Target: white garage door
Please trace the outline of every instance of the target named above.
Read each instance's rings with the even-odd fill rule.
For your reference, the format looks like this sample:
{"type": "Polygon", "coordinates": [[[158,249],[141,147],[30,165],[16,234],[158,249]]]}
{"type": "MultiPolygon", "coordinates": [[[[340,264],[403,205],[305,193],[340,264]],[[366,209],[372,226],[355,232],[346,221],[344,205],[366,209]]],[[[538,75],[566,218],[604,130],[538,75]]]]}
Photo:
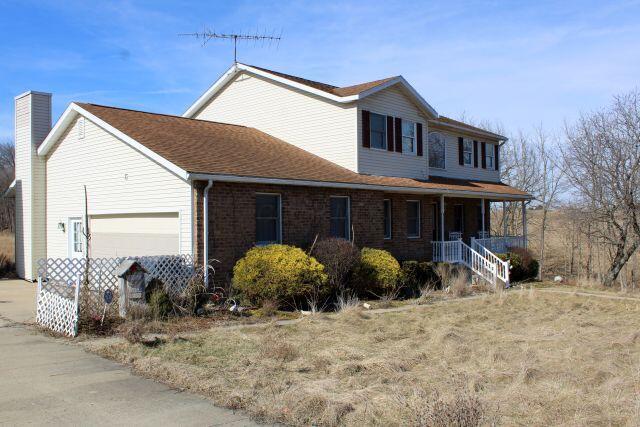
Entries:
{"type": "Polygon", "coordinates": [[[91,257],[110,257],[156,255],[173,255],[179,253],[179,218],[177,213],[151,213],[149,214],[96,215],[90,217],[90,230],[91,236],[90,247],[91,257]]]}

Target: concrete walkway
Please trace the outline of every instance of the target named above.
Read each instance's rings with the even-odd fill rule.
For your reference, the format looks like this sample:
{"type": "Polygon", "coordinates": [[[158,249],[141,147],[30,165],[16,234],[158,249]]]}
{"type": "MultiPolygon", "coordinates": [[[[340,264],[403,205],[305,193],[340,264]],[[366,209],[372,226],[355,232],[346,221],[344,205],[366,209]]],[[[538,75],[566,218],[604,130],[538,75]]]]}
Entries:
{"type": "Polygon", "coordinates": [[[211,426],[218,425],[255,426],[246,415],[214,406],[208,401],[195,395],[174,390],[164,385],[131,374],[127,368],[98,356],[87,353],[79,346],[65,340],[48,337],[24,324],[34,320],[35,294],[35,285],[22,281],[10,281],[0,280],[0,425],[168,425],[211,426]]]}

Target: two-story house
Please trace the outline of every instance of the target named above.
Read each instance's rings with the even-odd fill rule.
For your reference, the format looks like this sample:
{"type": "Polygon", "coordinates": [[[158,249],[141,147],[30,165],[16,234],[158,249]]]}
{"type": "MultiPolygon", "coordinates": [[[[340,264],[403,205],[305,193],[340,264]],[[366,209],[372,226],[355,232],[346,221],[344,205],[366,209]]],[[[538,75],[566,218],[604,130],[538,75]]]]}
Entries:
{"type": "Polygon", "coordinates": [[[254,245],[282,242],[307,248],[317,238],[332,236],[353,239],[357,245],[387,249],[400,259],[433,259],[469,263],[472,252],[487,262],[497,245],[524,245],[523,238],[489,237],[489,202],[531,199],[528,194],[500,182],[500,147],[507,138],[439,115],[402,76],[345,87],[337,87],[239,63],[233,65],[181,117],[73,102],[51,129],[51,94],[30,91],[16,97],[16,180],[11,189],[16,198],[16,259],[19,275],[34,280],[38,257],[89,257],[192,254],[200,261],[218,259],[218,277],[228,276],[236,260],[254,245]]]}

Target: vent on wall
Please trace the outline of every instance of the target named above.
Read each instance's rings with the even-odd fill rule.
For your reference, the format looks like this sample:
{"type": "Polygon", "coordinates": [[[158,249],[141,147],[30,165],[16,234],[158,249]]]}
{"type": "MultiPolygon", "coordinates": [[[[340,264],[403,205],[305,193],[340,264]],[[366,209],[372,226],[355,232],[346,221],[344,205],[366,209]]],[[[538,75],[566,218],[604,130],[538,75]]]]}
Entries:
{"type": "Polygon", "coordinates": [[[85,119],[84,117],[80,117],[78,120],[77,127],[78,135],[78,139],[84,139],[85,135],[85,119]]]}

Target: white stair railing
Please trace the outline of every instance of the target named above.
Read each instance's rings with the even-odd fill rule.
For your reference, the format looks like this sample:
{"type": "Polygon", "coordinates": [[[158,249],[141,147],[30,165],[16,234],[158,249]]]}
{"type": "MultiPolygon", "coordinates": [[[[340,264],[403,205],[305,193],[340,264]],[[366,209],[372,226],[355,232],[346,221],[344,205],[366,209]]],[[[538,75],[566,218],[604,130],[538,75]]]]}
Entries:
{"type": "Polygon", "coordinates": [[[459,263],[465,265],[478,275],[493,285],[496,286],[497,268],[496,262],[490,260],[474,249],[466,244],[461,240],[454,240],[450,241],[433,241],[433,252],[435,261],[451,263],[459,263]]]}
{"type": "Polygon", "coordinates": [[[509,284],[509,278],[510,266],[509,262],[501,259],[482,244],[483,239],[474,239],[472,236],[471,241],[471,246],[474,250],[480,254],[490,262],[494,264],[496,268],[496,275],[498,279],[502,280],[507,287],[509,284]]]}

